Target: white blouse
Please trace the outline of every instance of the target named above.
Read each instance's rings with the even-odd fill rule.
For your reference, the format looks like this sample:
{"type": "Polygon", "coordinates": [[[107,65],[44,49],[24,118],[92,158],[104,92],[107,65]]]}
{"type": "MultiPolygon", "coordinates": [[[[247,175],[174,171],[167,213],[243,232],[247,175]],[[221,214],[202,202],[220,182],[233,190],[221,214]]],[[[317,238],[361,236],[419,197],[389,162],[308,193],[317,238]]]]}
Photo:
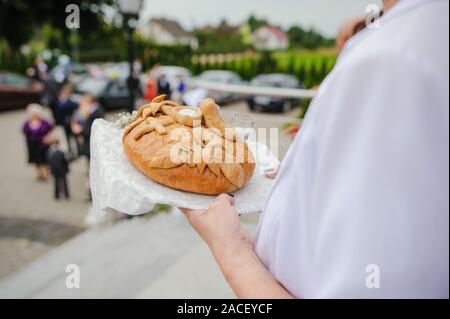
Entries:
{"type": "Polygon", "coordinates": [[[444,0],[402,0],[381,18],[379,29],[367,29],[356,36],[348,43],[335,68],[322,85],[293,144],[283,162],[282,167],[268,198],[256,235],[256,251],[265,265],[293,296],[307,298],[414,298],[449,297],[449,12],[449,2],[444,0]]]}

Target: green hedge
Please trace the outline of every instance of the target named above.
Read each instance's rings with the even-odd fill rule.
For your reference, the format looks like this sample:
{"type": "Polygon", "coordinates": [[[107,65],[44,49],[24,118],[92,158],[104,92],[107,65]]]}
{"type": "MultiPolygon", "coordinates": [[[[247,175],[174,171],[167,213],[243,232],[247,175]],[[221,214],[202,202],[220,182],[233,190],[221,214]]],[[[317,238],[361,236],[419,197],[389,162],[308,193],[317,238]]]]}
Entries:
{"type": "Polygon", "coordinates": [[[295,75],[299,81],[309,88],[319,85],[333,68],[336,61],[336,55],[316,55],[312,54],[304,55],[295,53],[280,57],[268,52],[263,52],[257,57],[250,58],[244,57],[236,60],[211,63],[196,63],[190,68],[197,74],[210,69],[218,69],[231,70],[237,72],[245,80],[250,80],[258,74],[277,73],[287,73],[295,75]]]}
{"type": "Polygon", "coordinates": [[[31,66],[34,60],[36,55],[32,53],[25,55],[20,52],[14,51],[9,49],[5,42],[0,39],[0,70],[12,71],[20,73],[25,73],[27,69],[31,66]]]}

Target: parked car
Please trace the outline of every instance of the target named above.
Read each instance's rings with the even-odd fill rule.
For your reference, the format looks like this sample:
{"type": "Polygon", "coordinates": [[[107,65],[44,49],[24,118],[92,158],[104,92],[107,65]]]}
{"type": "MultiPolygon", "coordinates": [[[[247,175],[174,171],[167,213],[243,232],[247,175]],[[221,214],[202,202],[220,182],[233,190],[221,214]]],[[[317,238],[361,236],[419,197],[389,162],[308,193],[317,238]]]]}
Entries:
{"type": "Polygon", "coordinates": [[[31,103],[40,103],[41,96],[43,91],[43,85],[38,82],[21,75],[7,72],[0,72],[0,109],[5,109],[22,108],[31,103]]]}
{"type": "MultiPolygon", "coordinates": [[[[243,82],[239,75],[233,71],[221,70],[211,70],[201,73],[196,79],[203,81],[216,83],[221,84],[242,84],[243,82]]],[[[212,98],[220,105],[226,104],[238,99],[242,96],[241,95],[233,93],[219,91],[209,90],[207,96],[212,98]]]]}
{"type": "MultiPolygon", "coordinates": [[[[252,110],[270,112],[289,112],[294,106],[298,105],[299,101],[298,99],[279,97],[258,96],[254,96],[247,99],[249,108],[252,110]]],[[[294,76],[287,74],[269,74],[265,75],[260,75],[256,77],[251,81],[251,85],[260,87],[283,88],[290,88],[294,89],[304,88],[294,76]]]]}
{"type": "Polygon", "coordinates": [[[121,108],[126,108],[129,102],[129,93],[125,79],[113,79],[101,77],[100,78],[90,77],[85,77],[79,84],[75,86],[75,92],[77,95],[88,94],[95,96],[104,110],[111,110],[121,108]]]}

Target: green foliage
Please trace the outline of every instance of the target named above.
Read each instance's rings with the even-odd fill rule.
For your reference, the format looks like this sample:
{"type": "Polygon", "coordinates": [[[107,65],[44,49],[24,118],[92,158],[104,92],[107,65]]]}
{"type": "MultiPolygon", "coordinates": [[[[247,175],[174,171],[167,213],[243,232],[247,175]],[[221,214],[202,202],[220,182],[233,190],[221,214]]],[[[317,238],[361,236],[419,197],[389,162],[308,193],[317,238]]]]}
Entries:
{"type": "Polygon", "coordinates": [[[172,209],[173,208],[169,205],[165,204],[155,204],[154,209],[144,214],[140,215],[139,216],[139,217],[144,218],[150,218],[155,216],[156,215],[164,213],[169,213],[172,209]]]}
{"type": "Polygon", "coordinates": [[[259,28],[260,27],[268,24],[268,21],[264,19],[260,19],[253,15],[251,15],[248,20],[247,23],[249,27],[251,32],[252,32],[259,28]]]}
{"type": "MultiPolygon", "coordinates": [[[[0,0],[0,26],[2,33],[0,37],[0,68],[23,73],[32,63],[37,54],[45,49],[70,55],[73,45],[78,47],[80,62],[115,62],[127,60],[127,33],[117,22],[121,19],[113,19],[113,23],[105,23],[102,11],[98,9],[100,4],[113,5],[113,0],[45,0],[37,1],[15,0],[0,0]],[[70,2],[80,6],[81,28],[75,32],[65,27],[65,8],[70,2]],[[27,50],[22,50],[25,43],[27,50]]],[[[236,71],[244,80],[249,80],[259,74],[277,72],[294,74],[308,88],[319,84],[332,68],[336,60],[336,54],[315,52],[293,51],[281,53],[265,52],[246,54],[241,54],[236,57],[204,62],[192,62],[193,52],[189,46],[162,46],[136,35],[134,40],[136,57],[141,59],[145,70],[157,63],[168,65],[178,65],[188,67],[195,75],[209,69],[226,69],[236,71]]],[[[242,28],[230,27],[225,20],[216,28],[207,28],[196,31],[201,49],[194,54],[217,53],[223,54],[249,51],[250,47],[245,40],[245,35],[263,25],[268,24],[266,20],[251,16],[242,28]]],[[[313,48],[326,45],[328,41],[313,30],[306,31],[294,25],[288,32],[292,47],[313,48]]]]}
{"type": "Polygon", "coordinates": [[[152,214],[167,213],[172,209],[170,205],[164,204],[156,204],[154,208],[150,213],[152,214]]]}
{"type": "Polygon", "coordinates": [[[292,26],[287,33],[289,38],[290,44],[291,49],[316,49],[324,47],[330,47],[334,46],[334,40],[325,38],[321,34],[317,32],[312,29],[307,31],[298,26],[292,26]]]}
{"type": "Polygon", "coordinates": [[[41,0],[37,1],[21,0],[4,0],[0,2],[0,30],[2,30],[2,35],[12,50],[20,48],[20,46],[26,43],[36,35],[36,31],[46,24],[60,32],[58,42],[62,41],[60,49],[64,50],[69,48],[68,40],[70,31],[65,25],[66,16],[65,11],[66,6],[70,4],[75,4],[79,5],[80,9],[81,28],[79,30],[82,39],[87,38],[93,33],[92,30],[101,30],[101,25],[104,25],[102,11],[98,11],[98,6],[102,4],[112,4],[114,0],[41,0]]]}
{"type": "Polygon", "coordinates": [[[266,51],[261,52],[261,57],[259,61],[258,68],[258,72],[259,74],[263,74],[272,73],[275,68],[276,70],[276,62],[271,53],[272,52],[266,51]]]}
{"type": "MultiPolygon", "coordinates": [[[[221,53],[240,52],[251,47],[250,40],[250,34],[262,26],[271,24],[267,20],[251,15],[247,21],[243,26],[239,28],[229,26],[224,19],[216,28],[209,27],[195,31],[194,34],[199,40],[199,53],[221,53]]],[[[334,46],[334,40],[326,38],[314,30],[305,30],[299,26],[292,26],[287,32],[289,39],[291,49],[315,49],[334,46]]]]}
{"type": "Polygon", "coordinates": [[[206,70],[213,69],[228,69],[236,72],[245,80],[250,80],[258,74],[267,73],[287,73],[295,75],[302,84],[309,88],[319,85],[332,69],[336,60],[336,56],[334,52],[314,52],[302,53],[295,52],[275,54],[270,52],[261,52],[259,55],[255,54],[249,57],[243,54],[242,57],[230,62],[225,61],[221,63],[214,63],[212,66],[209,62],[203,63],[194,63],[190,70],[195,70],[193,74],[198,74],[206,70]]]}
{"type": "MultiPolygon", "coordinates": [[[[144,69],[150,68],[157,63],[164,65],[171,65],[184,66],[190,68],[194,73],[197,67],[191,63],[192,51],[190,47],[183,45],[171,46],[157,45],[152,42],[136,36],[134,40],[134,49],[135,57],[140,59],[142,61],[144,69]]],[[[127,42],[118,43],[115,50],[112,50],[107,47],[103,48],[94,48],[90,49],[86,48],[81,51],[80,58],[80,62],[85,63],[89,62],[124,61],[127,59],[127,47],[122,44],[127,42]]]]}
{"type": "Polygon", "coordinates": [[[32,53],[28,54],[23,54],[11,49],[5,39],[0,38],[0,70],[4,70],[15,71],[21,73],[25,73],[27,69],[32,63],[35,58],[35,54],[32,53]]]}
{"type": "Polygon", "coordinates": [[[198,30],[193,33],[197,37],[199,44],[199,53],[227,53],[240,52],[250,47],[249,45],[244,43],[244,39],[240,32],[237,28],[230,27],[227,25],[223,24],[214,30],[198,30]]]}

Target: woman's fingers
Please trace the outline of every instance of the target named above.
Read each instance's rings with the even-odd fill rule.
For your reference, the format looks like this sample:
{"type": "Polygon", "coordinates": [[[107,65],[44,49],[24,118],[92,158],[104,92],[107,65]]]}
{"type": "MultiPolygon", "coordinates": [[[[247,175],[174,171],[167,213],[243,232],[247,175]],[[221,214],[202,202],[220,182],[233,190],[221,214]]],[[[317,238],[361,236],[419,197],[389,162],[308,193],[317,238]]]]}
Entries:
{"type": "Polygon", "coordinates": [[[264,175],[268,178],[270,178],[274,179],[277,175],[279,171],[280,167],[279,164],[277,167],[273,169],[269,169],[264,171],[264,175]]]}
{"type": "Polygon", "coordinates": [[[213,204],[220,204],[225,205],[234,206],[235,202],[235,200],[234,195],[226,194],[220,194],[215,200],[213,204]]]}
{"type": "MultiPolygon", "coordinates": [[[[215,199],[211,205],[209,206],[225,207],[229,207],[234,206],[235,202],[235,201],[234,197],[229,195],[230,194],[222,194],[215,198],[215,199]]],[[[179,210],[189,218],[194,215],[200,215],[206,211],[207,210],[200,210],[185,208],[179,208],[179,210]]]]}

